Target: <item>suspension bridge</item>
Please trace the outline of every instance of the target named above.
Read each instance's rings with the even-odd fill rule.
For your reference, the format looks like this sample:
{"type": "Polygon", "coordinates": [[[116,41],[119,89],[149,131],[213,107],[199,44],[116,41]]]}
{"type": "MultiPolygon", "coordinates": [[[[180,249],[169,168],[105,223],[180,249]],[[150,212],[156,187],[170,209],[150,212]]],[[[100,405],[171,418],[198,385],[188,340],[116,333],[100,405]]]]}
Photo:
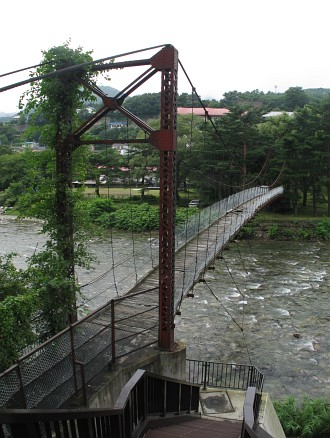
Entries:
{"type": "MultiPolygon", "coordinates": [[[[81,388],[104,371],[108,364],[149,346],[156,346],[159,341],[159,267],[155,267],[121,296],[108,302],[21,358],[17,364],[0,376],[0,407],[52,408],[61,406],[81,388]]],[[[259,210],[282,194],[283,187],[271,188],[257,187],[240,192],[205,209],[190,217],[183,227],[177,228],[175,267],[175,279],[173,291],[173,318],[181,303],[206,270],[245,223],[259,210]]]]}
{"type": "MultiPolygon", "coordinates": [[[[60,333],[26,354],[12,367],[0,376],[0,407],[7,409],[14,408],[33,409],[53,409],[61,407],[80,390],[86,403],[91,389],[90,383],[119,359],[151,347],[157,347],[161,351],[173,352],[175,341],[175,328],[174,319],[182,301],[190,292],[216,258],[247,221],[259,210],[282,194],[283,187],[251,187],[226,198],[190,217],[183,226],[175,227],[176,163],[176,104],[178,57],[175,48],[167,45],[151,58],[133,62],[104,64],[97,60],[91,67],[97,71],[136,65],[150,65],[146,72],[112,99],[91,84],[82,83],[102,99],[103,106],[66,139],[63,154],[67,153],[69,147],[75,148],[88,142],[81,136],[110,111],[118,110],[144,131],[145,139],[125,139],[125,143],[150,143],[160,151],[160,205],[159,262],[120,297],[114,298],[68,327],[60,333]],[[122,104],[126,97],[140,85],[159,71],[161,72],[161,111],[160,130],[155,130],[125,109],[122,104]]],[[[134,435],[105,435],[99,434],[78,436],[130,436],[134,435]]],[[[99,143],[112,144],[115,140],[103,139],[99,143]]],[[[5,427],[0,432],[0,438],[7,437],[5,427]]],[[[72,436],[68,432],[62,436],[72,436]]]]}

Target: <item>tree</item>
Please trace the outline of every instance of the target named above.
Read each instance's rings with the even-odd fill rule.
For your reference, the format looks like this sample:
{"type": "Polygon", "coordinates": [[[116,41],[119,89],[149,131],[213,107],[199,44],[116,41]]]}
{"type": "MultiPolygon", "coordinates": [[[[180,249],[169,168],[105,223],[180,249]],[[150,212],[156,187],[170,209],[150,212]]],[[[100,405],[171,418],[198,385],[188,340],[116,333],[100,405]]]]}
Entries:
{"type": "Polygon", "coordinates": [[[304,105],[308,103],[308,97],[307,95],[301,87],[290,87],[289,89],[285,91],[285,100],[286,110],[289,111],[293,111],[298,108],[302,108],[304,105]]]}
{"type": "MultiPolygon", "coordinates": [[[[72,191],[75,160],[81,152],[72,143],[73,133],[79,122],[78,113],[86,101],[92,100],[92,93],[81,85],[81,81],[94,81],[94,74],[80,64],[92,62],[91,52],[84,53],[81,48],[71,49],[68,42],[61,46],[55,47],[43,52],[43,59],[32,78],[42,75],[43,79],[33,82],[30,90],[23,95],[21,105],[30,116],[31,124],[42,116],[46,122],[40,129],[40,137],[48,149],[44,156],[49,160],[42,165],[44,178],[41,180],[36,170],[31,177],[34,189],[29,192],[33,215],[45,219],[43,231],[48,233],[49,238],[44,252],[32,258],[30,266],[46,277],[45,282],[37,281],[36,286],[41,296],[44,307],[45,320],[48,320],[47,334],[51,335],[76,319],[76,296],[77,288],[74,272],[75,264],[86,264],[86,251],[78,240],[79,232],[78,195],[72,191]],[[77,65],[81,67],[68,69],[77,65]]],[[[36,279],[40,277],[35,273],[36,279]]]]}
{"type": "Polygon", "coordinates": [[[330,218],[330,98],[329,96],[321,102],[320,109],[321,117],[320,115],[321,123],[321,129],[322,131],[318,133],[322,138],[323,163],[325,167],[325,172],[323,178],[326,189],[328,206],[328,215],[330,218]]]}

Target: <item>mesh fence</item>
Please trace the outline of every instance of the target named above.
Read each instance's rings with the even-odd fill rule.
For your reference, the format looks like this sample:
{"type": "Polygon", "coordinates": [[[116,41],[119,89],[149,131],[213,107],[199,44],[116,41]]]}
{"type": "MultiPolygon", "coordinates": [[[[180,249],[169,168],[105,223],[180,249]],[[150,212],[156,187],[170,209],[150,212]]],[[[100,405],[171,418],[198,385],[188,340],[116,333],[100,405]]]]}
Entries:
{"type": "Polygon", "coordinates": [[[115,352],[115,356],[118,357],[128,354],[150,345],[157,343],[158,339],[158,301],[159,289],[155,288],[148,291],[123,298],[114,301],[114,312],[115,316],[114,320],[115,352]]]}
{"type": "Polygon", "coordinates": [[[158,336],[158,289],[115,299],[70,327],[21,358],[18,364],[0,375],[0,408],[41,408],[45,409],[58,408],[71,398],[84,384],[89,382],[103,370],[115,359],[114,352],[118,358],[157,342],[158,336]],[[81,370],[85,376],[83,380],[81,370]],[[115,345],[111,344],[114,339],[115,345]]]}

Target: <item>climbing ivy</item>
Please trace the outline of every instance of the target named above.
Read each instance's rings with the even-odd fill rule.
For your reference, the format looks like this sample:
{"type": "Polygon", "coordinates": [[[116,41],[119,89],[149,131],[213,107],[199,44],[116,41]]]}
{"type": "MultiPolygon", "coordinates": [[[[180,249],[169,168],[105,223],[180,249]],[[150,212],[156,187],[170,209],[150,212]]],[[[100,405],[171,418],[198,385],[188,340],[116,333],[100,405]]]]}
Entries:
{"type": "Polygon", "coordinates": [[[48,337],[54,334],[76,319],[76,296],[78,289],[75,276],[75,266],[88,266],[90,260],[84,244],[84,233],[79,191],[73,192],[72,187],[73,176],[84,171],[85,150],[74,145],[73,134],[79,123],[79,112],[87,101],[94,100],[90,89],[84,86],[86,82],[94,84],[97,75],[91,71],[90,64],[93,60],[90,52],[83,52],[82,48],[72,49],[69,42],[42,52],[43,59],[39,66],[31,76],[32,84],[29,90],[23,94],[20,103],[22,109],[30,118],[32,130],[38,129],[41,143],[47,147],[46,151],[31,161],[30,175],[30,187],[20,201],[20,206],[25,215],[43,219],[43,232],[47,234],[48,239],[43,250],[29,259],[29,279],[32,289],[37,293],[43,317],[39,321],[38,329],[42,337],[48,337]],[[42,76],[41,80],[35,79],[42,76]]]}

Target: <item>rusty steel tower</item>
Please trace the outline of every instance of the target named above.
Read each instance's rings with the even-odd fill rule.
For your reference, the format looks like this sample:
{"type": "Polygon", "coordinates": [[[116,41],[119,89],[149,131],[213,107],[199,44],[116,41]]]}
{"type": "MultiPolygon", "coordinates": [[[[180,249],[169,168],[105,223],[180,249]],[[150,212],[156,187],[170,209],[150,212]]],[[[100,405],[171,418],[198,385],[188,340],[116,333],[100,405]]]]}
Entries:
{"type": "MultiPolygon", "coordinates": [[[[81,136],[103,117],[112,111],[118,111],[134,123],[146,133],[146,139],[139,139],[127,138],[121,142],[126,143],[148,143],[156,147],[159,151],[160,157],[159,166],[160,170],[159,253],[159,331],[158,344],[159,348],[168,351],[172,350],[174,343],[174,275],[175,231],[176,205],[176,145],[177,141],[176,110],[178,63],[178,52],[173,46],[167,45],[149,59],[97,65],[93,66],[93,70],[106,70],[139,66],[149,66],[146,71],[127,86],[114,97],[109,97],[92,85],[85,82],[82,84],[91,90],[102,99],[103,106],[77,129],[71,140],[76,147],[90,142],[81,140],[81,136]],[[124,108],[123,104],[126,97],[157,73],[161,73],[160,130],[154,130],[138,117],[124,108]]],[[[112,144],[121,140],[102,139],[92,143],[99,144],[112,144]]]]}

